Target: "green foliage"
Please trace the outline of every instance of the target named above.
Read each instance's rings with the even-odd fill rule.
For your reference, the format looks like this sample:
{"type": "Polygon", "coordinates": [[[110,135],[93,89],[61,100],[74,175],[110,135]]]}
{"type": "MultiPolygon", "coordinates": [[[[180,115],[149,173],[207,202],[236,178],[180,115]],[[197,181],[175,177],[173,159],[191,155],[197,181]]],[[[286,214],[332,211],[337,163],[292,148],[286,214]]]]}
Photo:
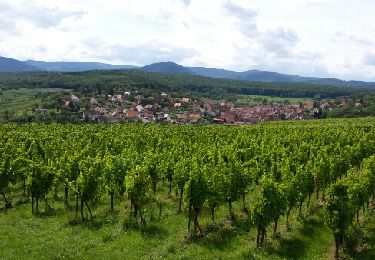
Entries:
{"type": "Polygon", "coordinates": [[[207,169],[200,166],[196,158],[192,158],[192,167],[189,176],[189,178],[185,185],[185,191],[186,189],[185,198],[185,202],[187,206],[192,208],[198,210],[202,209],[204,203],[207,197],[207,187],[206,183],[204,179],[204,173],[207,169]]]}
{"type": "Polygon", "coordinates": [[[127,170],[129,166],[124,158],[120,155],[112,155],[107,152],[103,158],[102,172],[104,179],[104,187],[107,192],[111,195],[111,209],[114,210],[113,206],[113,202],[114,196],[115,191],[122,195],[125,191],[125,178],[127,170]]]}
{"type": "Polygon", "coordinates": [[[279,217],[285,212],[286,208],[286,199],[284,189],[271,179],[262,179],[261,185],[260,192],[256,198],[252,211],[252,218],[254,223],[257,227],[258,234],[257,235],[257,247],[262,246],[263,242],[266,235],[266,228],[273,220],[275,223],[274,232],[276,232],[277,224],[279,217]]]}
{"type": "Polygon", "coordinates": [[[335,258],[339,258],[340,247],[343,243],[344,237],[347,231],[351,225],[354,215],[354,209],[349,197],[348,191],[348,187],[343,181],[339,181],[331,186],[329,192],[329,196],[326,207],[326,222],[332,231],[335,239],[335,244],[336,248],[335,253],[335,258]]]}
{"type": "Polygon", "coordinates": [[[9,147],[10,146],[0,147],[0,159],[1,157],[0,166],[0,192],[3,197],[5,201],[5,207],[10,207],[13,205],[7,199],[4,191],[8,186],[10,184],[15,184],[17,180],[17,174],[16,176],[12,163],[11,159],[12,160],[9,147]]]}
{"type": "MultiPolygon", "coordinates": [[[[156,213],[160,222],[164,219],[165,200],[175,201],[168,206],[176,210],[176,203],[180,203],[178,216],[188,216],[188,225],[194,224],[193,235],[204,235],[212,230],[221,229],[224,212],[229,207],[230,220],[223,225],[236,230],[239,226],[251,227],[248,219],[250,215],[258,231],[257,245],[263,245],[268,227],[274,222],[274,238],[278,239],[277,223],[285,221],[281,216],[290,214],[292,208],[300,205],[300,221],[304,221],[305,215],[302,206],[312,193],[331,186],[326,208],[328,225],[335,235],[342,237],[353,221],[354,214],[363,205],[367,206],[375,189],[375,159],[375,130],[373,117],[356,121],[332,120],[301,122],[274,122],[243,127],[221,126],[142,125],[138,124],[116,125],[0,125],[0,136],[3,141],[0,147],[2,168],[1,183],[7,193],[24,182],[30,193],[22,195],[31,197],[32,208],[38,212],[38,201],[45,200],[48,210],[52,187],[55,191],[53,199],[60,200],[59,190],[64,189],[66,212],[75,202],[76,222],[80,202],[82,220],[87,220],[83,207],[88,209],[93,223],[99,216],[117,214],[113,206],[123,202],[129,215],[130,223],[137,223],[140,217],[143,231],[153,225],[146,225],[146,220],[154,223],[156,213]],[[93,217],[90,206],[95,204],[95,211],[109,200],[109,195],[111,200],[111,212],[96,212],[93,217]],[[214,223],[207,227],[206,218],[209,210],[214,223]],[[176,195],[171,192],[171,187],[176,187],[176,195]]],[[[317,204],[313,201],[314,208],[310,208],[312,215],[317,204]]],[[[295,225],[296,220],[292,218],[291,223],[295,225]]],[[[320,206],[326,202],[320,199],[320,206]]]]}
{"type": "Polygon", "coordinates": [[[143,216],[143,212],[146,206],[150,203],[152,194],[151,192],[152,182],[150,175],[148,173],[148,168],[145,166],[136,165],[128,174],[126,177],[125,185],[128,196],[130,199],[133,210],[134,208],[133,216],[135,217],[139,214],[143,225],[145,225],[145,220],[143,216]]]}
{"type": "Polygon", "coordinates": [[[33,88],[37,87],[46,88],[52,88],[73,89],[82,93],[105,93],[109,94],[126,86],[126,89],[132,91],[137,90],[141,92],[158,92],[163,91],[182,94],[191,93],[196,95],[220,99],[230,95],[260,95],[277,96],[282,98],[293,97],[291,98],[308,97],[312,98],[318,94],[321,98],[355,95],[362,95],[371,91],[367,89],[357,88],[325,86],[302,83],[274,83],[250,82],[237,80],[219,79],[190,75],[176,74],[162,74],[131,70],[119,71],[93,71],[74,73],[59,73],[49,72],[9,74],[2,74],[2,79],[0,82],[0,87],[4,89],[9,89],[18,86],[26,88],[33,88]]]}
{"type": "Polygon", "coordinates": [[[335,184],[333,184],[329,191],[328,195],[328,199],[326,207],[326,214],[327,224],[332,230],[334,234],[344,234],[345,232],[351,224],[354,216],[354,211],[349,199],[348,186],[344,183],[340,181],[335,184]]]}
{"type": "Polygon", "coordinates": [[[77,179],[77,183],[78,191],[80,195],[82,201],[88,202],[94,199],[100,195],[102,184],[101,186],[102,178],[102,164],[101,160],[97,157],[93,158],[88,157],[80,161],[79,166],[80,173],[77,179]]]}
{"type": "Polygon", "coordinates": [[[351,256],[355,256],[356,255],[358,246],[362,244],[364,239],[364,233],[360,226],[357,224],[353,225],[351,225],[346,232],[344,238],[344,252],[345,252],[351,256]]]}

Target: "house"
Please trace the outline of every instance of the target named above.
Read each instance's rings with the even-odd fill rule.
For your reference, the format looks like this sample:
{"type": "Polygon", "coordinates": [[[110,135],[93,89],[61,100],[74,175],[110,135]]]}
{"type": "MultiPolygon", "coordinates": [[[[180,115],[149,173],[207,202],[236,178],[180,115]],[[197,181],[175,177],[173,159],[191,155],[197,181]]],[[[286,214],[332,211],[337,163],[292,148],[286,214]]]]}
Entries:
{"type": "Polygon", "coordinates": [[[95,97],[92,97],[90,100],[90,104],[94,105],[98,105],[98,102],[95,97]]]}
{"type": "Polygon", "coordinates": [[[237,121],[237,117],[236,114],[229,112],[223,112],[219,117],[219,119],[221,119],[228,123],[233,123],[237,121]]]}
{"type": "Polygon", "coordinates": [[[309,103],[305,103],[303,107],[304,107],[305,110],[312,110],[314,107],[314,102],[307,102],[309,103]]]}
{"type": "Polygon", "coordinates": [[[139,104],[140,105],[138,105],[134,108],[139,112],[141,112],[145,109],[144,108],[143,106],[139,104]]]}
{"type": "Polygon", "coordinates": [[[221,109],[225,111],[231,110],[234,106],[234,104],[232,103],[227,102],[224,102],[220,103],[220,109],[221,109]]]}
{"type": "Polygon", "coordinates": [[[212,106],[216,104],[216,101],[215,101],[211,99],[205,99],[204,103],[204,107],[207,107],[212,106]]]}
{"type": "Polygon", "coordinates": [[[299,103],[295,103],[291,105],[293,109],[294,108],[297,109],[301,107],[301,104],[299,103]]]}
{"type": "Polygon", "coordinates": [[[189,114],[176,114],[177,121],[184,123],[187,123],[189,118],[188,115],[189,114]]]}
{"type": "Polygon", "coordinates": [[[154,109],[154,105],[149,104],[144,107],[146,110],[153,110],[154,109]]]}
{"type": "Polygon", "coordinates": [[[120,119],[123,115],[123,112],[121,111],[117,111],[117,110],[113,112],[112,111],[111,116],[116,119],[120,119]]]}
{"type": "Polygon", "coordinates": [[[97,110],[98,114],[102,114],[102,115],[106,113],[107,113],[108,110],[106,108],[102,107],[96,107],[95,110],[96,112],[97,110]]]}
{"type": "Polygon", "coordinates": [[[225,123],[225,120],[223,119],[217,118],[213,118],[213,123],[225,123]]]}
{"type": "Polygon", "coordinates": [[[175,103],[174,106],[174,108],[180,108],[182,104],[180,103],[175,103]]]}
{"type": "Polygon", "coordinates": [[[196,113],[190,113],[188,116],[190,121],[193,123],[196,123],[201,119],[201,115],[196,113]]]}
{"type": "Polygon", "coordinates": [[[144,118],[150,119],[148,120],[153,120],[154,119],[154,115],[153,111],[147,110],[144,111],[144,116],[143,114],[144,118]]]}
{"type": "Polygon", "coordinates": [[[124,111],[124,109],[120,107],[118,107],[117,109],[116,107],[116,112],[119,113],[123,113],[124,111]]]}
{"type": "Polygon", "coordinates": [[[97,117],[98,124],[99,123],[108,123],[108,117],[104,115],[101,115],[97,117]]]}
{"type": "Polygon", "coordinates": [[[206,113],[212,116],[216,116],[217,113],[210,107],[207,107],[206,112],[206,113]]]}
{"type": "Polygon", "coordinates": [[[188,98],[183,98],[181,99],[182,103],[190,103],[190,99],[188,98]]]}
{"type": "Polygon", "coordinates": [[[75,95],[71,95],[70,100],[73,102],[79,102],[80,100],[80,98],[79,97],[75,95]]]}
{"type": "Polygon", "coordinates": [[[108,108],[112,107],[112,103],[107,101],[104,103],[104,107],[108,108]]]}
{"type": "Polygon", "coordinates": [[[117,123],[118,122],[118,118],[115,117],[111,115],[108,115],[107,118],[107,122],[110,123],[117,123]]]}
{"type": "Polygon", "coordinates": [[[139,111],[135,109],[129,109],[127,112],[126,117],[129,119],[137,119],[139,115],[139,111]]]}
{"type": "Polygon", "coordinates": [[[66,100],[65,102],[64,100],[64,107],[67,108],[74,106],[74,105],[73,101],[66,100]]]}
{"type": "Polygon", "coordinates": [[[91,119],[91,120],[96,118],[97,116],[101,115],[101,113],[95,110],[86,110],[82,111],[83,115],[82,113],[82,119],[84,120],[91,119]]]}
{"type": "Polygon", "coordinates": [[[123,100],[123,96],[121,95],[114,95],[114,96],[116,100],[116,101],[121,102],[125,101],[123,100]]]}

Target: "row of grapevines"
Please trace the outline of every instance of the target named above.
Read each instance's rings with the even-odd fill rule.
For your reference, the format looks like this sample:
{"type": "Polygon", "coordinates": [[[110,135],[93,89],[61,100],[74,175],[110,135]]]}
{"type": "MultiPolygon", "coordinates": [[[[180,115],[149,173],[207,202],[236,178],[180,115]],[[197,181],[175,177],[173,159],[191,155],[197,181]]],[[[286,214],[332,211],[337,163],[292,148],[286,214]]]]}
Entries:
{"type": "Polygon", "coordinates": [[[345,175],[353,167],[361,167],[363,159],[373,154],[375,150],[375,130],[372,118],[355,123],[343,120],[335,120],[320,122],[286,123],[273,123],[247,127],[215,126],[204,126],[116,125],[4,125],[0,127],[0,153],[1,157],[0,192],[5,202],[5,207],[12,207],[6,193],[9,186],[19,183],[23,188],[25,196],[31,198],[32,212],[39,213],[39,201],[44,201],[48,207],[47,195],[53,190],[57,191],[63,190],[65,201],[68,205],[74,197],[76,216],[80,213],[83,220],[85,207],[92,218],[91,204],[97,201],[106,193],[110,199],[110,209],[114,211],[114,200],[116,194],[128,199],[131,208],[130,215],[145,224],[147,207],[158,200],[158,192],[162,183],[167,182],[169,193],[174,189],[179,199],[176,210],[180,212],[184,210],[188,213],[188,230],[193,222],[193,234],[204,232],[199,220],[202,210],[207,209],[211,212],[211,219],[215,223],[215,209],[222,205],[227,205],[229,219],[234,220],[233,203],[241,200],[243,211],[249,215],[257,227],[257,245],[260,246],[264,240],[267,226],[274,222],[274,232],[277,232],[278,221],[283,214],[288,218],[292,209],[297,207],[301,211],[304,202],[308,208],[313,192],[323,203],[326,199],[326,190],[345,175]],[[247,199],[250,195],[252,202],[249,208],[247,199]]]}

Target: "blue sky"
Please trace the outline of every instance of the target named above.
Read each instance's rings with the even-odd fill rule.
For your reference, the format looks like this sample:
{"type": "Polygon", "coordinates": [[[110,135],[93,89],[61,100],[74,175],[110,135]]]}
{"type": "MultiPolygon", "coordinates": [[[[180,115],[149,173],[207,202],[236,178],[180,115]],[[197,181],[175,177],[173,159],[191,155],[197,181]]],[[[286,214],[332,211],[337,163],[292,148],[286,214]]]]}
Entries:
{"type": "Polygon", "coordinates": [[[375,1],[371,0],[244,0],[153,0],[121,1],[99,0],[65,0],[61,1],[39,0],[0,0],[0,56],[11,57],[22,60],[32,59],[50,61],[97,61],[118,64],[143,65],[161,61],[173,61],[186,66],[200,66],[224,68],[239,71],[256,69],[308,76],[335,77],[362,80],[375,81],[375,23],[372,18],[375,7],[375,1]]]}

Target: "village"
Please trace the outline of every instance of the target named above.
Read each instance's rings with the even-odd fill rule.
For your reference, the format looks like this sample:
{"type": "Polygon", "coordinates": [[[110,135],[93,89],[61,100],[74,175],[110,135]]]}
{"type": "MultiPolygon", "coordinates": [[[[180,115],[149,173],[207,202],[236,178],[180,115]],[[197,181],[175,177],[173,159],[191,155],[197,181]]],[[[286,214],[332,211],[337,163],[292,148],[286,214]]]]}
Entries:
{"type": "MultiPolygon", "coordinates": [[[[121,94],[108,95],[103,98],[99,96],[89,98],[89,104],[78,110],[82,115],[82,120],[86,122],[112,123],[123,122],[139,122],[148,123],[153,122],[171,124],[208,124],[212,123],[225,124],[252,124],[266,121],[281,120],[304,120],[318,118],[323,111],[332,109],[334,107],[343,107],[347,106],[345,101],[335,105],[332,101],[325,101],[317,102],[311,101],[304,103],[277,103],[255,104],[238,107],[232,102],[220,101],[209,99],[193,99],[185,97],[178,98],[172,97],[165,92],[161,92],[158,98],[144,96],[139,94],[135,95],[130,92],[125,92],[121,94]]],[[[65,100],[65,107],[72,107],[81,102],[81,99],[76,95],[71,95],[69,100],[65,100]]]]}

